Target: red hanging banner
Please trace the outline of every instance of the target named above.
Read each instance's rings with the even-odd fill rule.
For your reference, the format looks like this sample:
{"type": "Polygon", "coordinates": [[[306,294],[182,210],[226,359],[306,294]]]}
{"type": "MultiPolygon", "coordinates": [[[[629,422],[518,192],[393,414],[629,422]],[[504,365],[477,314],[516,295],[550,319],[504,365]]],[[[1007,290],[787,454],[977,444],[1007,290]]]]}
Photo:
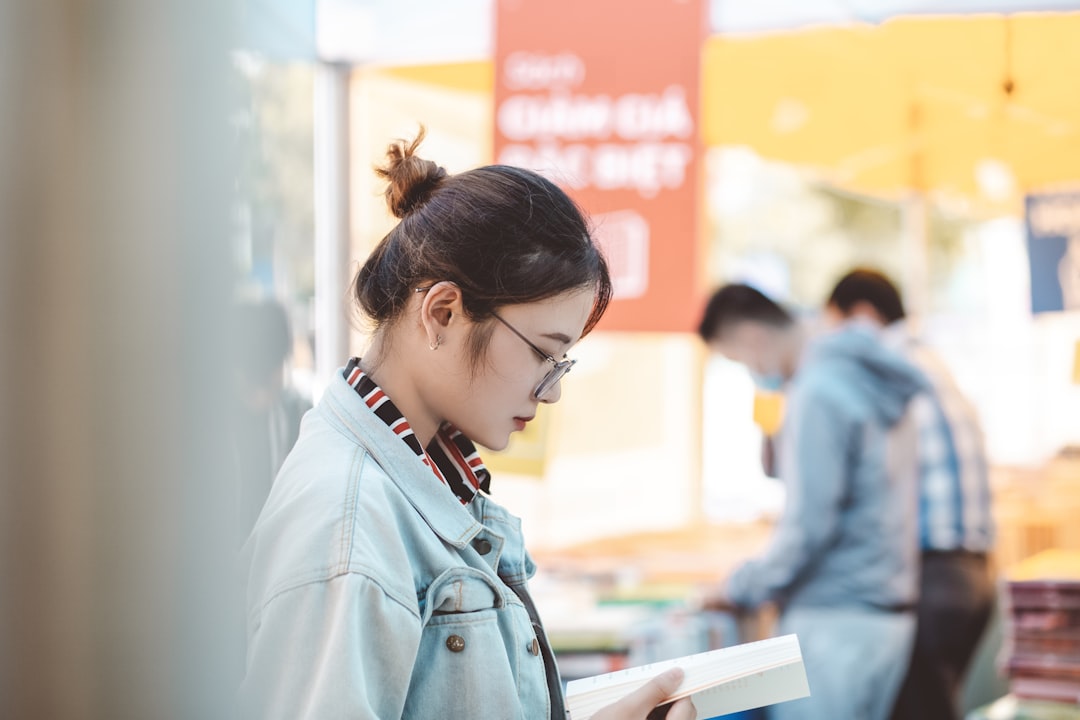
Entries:
{"type": "Polygon", "coordinates": [[[496,0],[495,161],[538,170],[568,190],[590,215],[612,270],[616,295],[599,329],[638,331],[693,331],[704,297],[699,264],[700,174],[699,90],[701,50],[706,28],[703,0],[496,0]]]}

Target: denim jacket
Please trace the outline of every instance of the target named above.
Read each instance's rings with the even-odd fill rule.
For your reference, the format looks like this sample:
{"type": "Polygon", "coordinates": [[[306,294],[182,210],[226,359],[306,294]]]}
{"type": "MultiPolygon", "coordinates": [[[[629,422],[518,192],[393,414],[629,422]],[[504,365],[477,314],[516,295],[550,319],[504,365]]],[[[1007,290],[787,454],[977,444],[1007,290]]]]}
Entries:
{"type": "Polygon", "coordinates": [[[555,663],[525,585],[536,569],[524,546],[518,519],[482,495],[465,507],[372,412],[337,373],[318,406],[305,416],[297,444],[285,463],[243,552],[247,565],[247,666],[239,701],[244,718],[417,718],[564,720],[564,701],[555,663]]]}

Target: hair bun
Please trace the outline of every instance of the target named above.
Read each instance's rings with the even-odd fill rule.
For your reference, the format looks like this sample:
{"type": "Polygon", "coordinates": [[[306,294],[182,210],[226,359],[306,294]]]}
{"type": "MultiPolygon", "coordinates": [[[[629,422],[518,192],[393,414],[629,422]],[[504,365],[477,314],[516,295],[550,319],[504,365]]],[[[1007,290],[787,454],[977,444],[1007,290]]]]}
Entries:
{"type": "Polygon", "coordinates": [[[382,167],[376,167],[375,171],[378,176],[389,181],[385,194],[389,208],[396,217],[403,218],[428,201],[441,182],[448,174],[446,170],[432,161],[417,157],[414,153],[426,135],[426,130],[422,125],[415,139],[410,143],[405,140],[399,140],[390,144],[387,151],[387,164],[382,167]]]}

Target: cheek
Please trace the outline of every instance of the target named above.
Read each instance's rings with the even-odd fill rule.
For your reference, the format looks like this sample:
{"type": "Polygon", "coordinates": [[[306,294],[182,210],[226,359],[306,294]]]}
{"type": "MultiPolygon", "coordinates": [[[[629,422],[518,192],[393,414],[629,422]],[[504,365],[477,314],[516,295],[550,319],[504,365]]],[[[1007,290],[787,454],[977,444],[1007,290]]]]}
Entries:
{"type": "Polygon", "coordinates": [[[768,337],[761,335],[756,337],[752,347],[752,351],[751,356],[753,364],[759,369],[763,371],[770,371],[776,367],[779,363],[779,354],[775,345],[768,337]]]}
{"type": "Polygon", "coordinates": [[[502,348],[493,342],[486,363],[480,367],[469,383],[463,383],[454,390],[448,409],[448,419],[463,430],[473,439],[489,447],[505,443],[512,426],[512,417],[527,411],[532,396],[532,392],[539,380],[526,363],[528,358],[515,357],[513,353],[514,347],[502,348]],[[504,353],[499,350],[510,350],[504,353]]]}
{"type": "Polygon", "coordinates": [[[482,385],[484,394],[492,401],[506,401],[521,404],[523,394],[527,400],[540,378],[537,359],[533,352],[517,338],[504,332],[495,334],[488,347],[487,361],[477,380],[477,386],[482,385]]]}
{"type": "Polygon", "coordinates": [[[746,363],[747,368],[757,374],[762,376],[771,374],[772,368],[770,363],[766,362],[759,358],[754,357],[750,362],[746,363]]]}
{"type": "Polygon", "coordinates": [[[515,367],[494,368],[485,376],[478,379],[475,387],[476,393],[475,402],[489,413],[500,414],[520,412],[522,404],[530,397],[536,383],[519,365],[515,367]]]}
{"type": "Polygon", "coordinates": [[[478,377],[470,392],[464,395],[455,409],[455,416],[448,418],[472,440],[482,446],[496,451],[506,449],[513,428],[512,417],[521,412],[522,403],[520,399],[521,393],[503,378],[496,376],[478,377]]]}

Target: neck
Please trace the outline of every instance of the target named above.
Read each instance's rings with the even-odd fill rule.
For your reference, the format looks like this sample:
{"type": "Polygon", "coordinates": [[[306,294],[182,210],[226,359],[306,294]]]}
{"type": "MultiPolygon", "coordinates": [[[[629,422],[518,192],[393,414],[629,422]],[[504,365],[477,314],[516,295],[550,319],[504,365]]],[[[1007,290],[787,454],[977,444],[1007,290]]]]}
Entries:
{"type": "Polygon", "coordinates": [[[432,409],[424,402],[417,385],[412,376],[413,367],[389,344],[382,338],[376,338],[362,358],[361,367],[368,376],[383,390],[406,419],[423,448],[427,447],[435,435],[441,423],[432,409]]]}

